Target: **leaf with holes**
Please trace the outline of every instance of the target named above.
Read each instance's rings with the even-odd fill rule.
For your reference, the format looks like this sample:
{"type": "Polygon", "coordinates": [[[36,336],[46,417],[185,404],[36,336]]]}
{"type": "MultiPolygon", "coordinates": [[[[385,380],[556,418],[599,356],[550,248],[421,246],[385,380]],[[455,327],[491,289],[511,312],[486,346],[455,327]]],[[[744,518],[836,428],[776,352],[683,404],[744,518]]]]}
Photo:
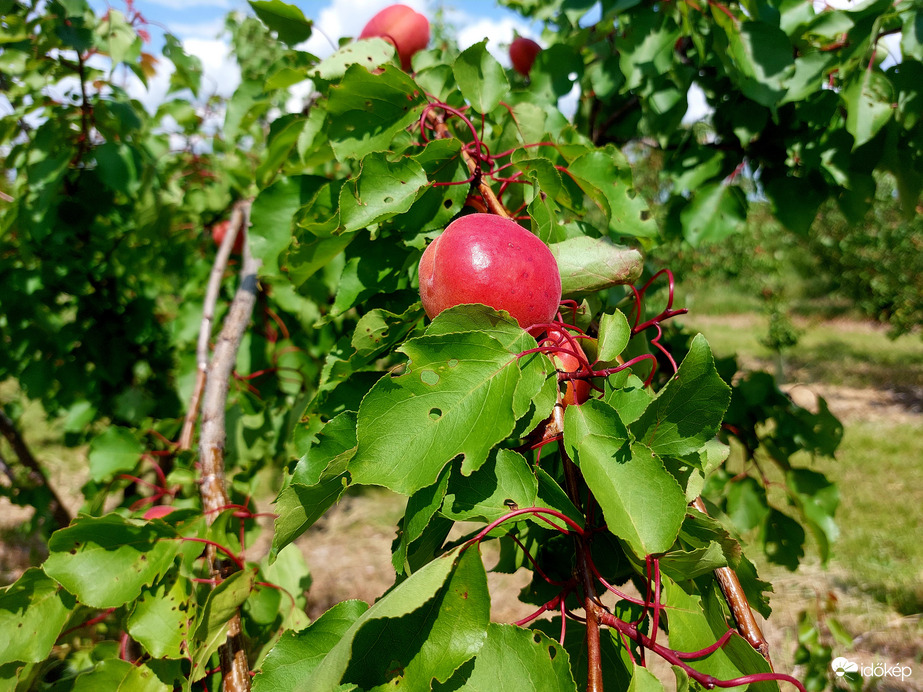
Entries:
{"type": "Polygon", "coordinates": [[[30,662],[42,662],[50,653],[57,638],[76,605],[76,600],[57,583],[37,568],[30,568],[14,583],[0,590],[0,631],[4,631],[4,645],[0,651],[0,665],[15,661],[30,662]]]}
{"type": "Polygon", "coordinates": [[[371,74],[362,65],[350,65],[341,82],[331,87],[328,105],[328,138],[335,154],[340,161],[362,157],[372,152],[386,150],[395,136],[419,117],[420,111],[425,103],[425,98],[412,79],[397,67],[386,65],[380,74],[371,74]]]}
{"type": "Polygon", "coordinates": [[[525,414],[528,404],[515,415],[514,402],[517,398],[530,400],[540,389],[545,380],[536,380],[530,392],[517,391],[521,375],[519,359],[493,337],[477,332],[462,332],[419,337],[408,341],[399,349],[410,358],[405,374],[381,378],[363,400],[358,413],[358,449],[348,468],[354,482],[384,486],[401,493],[410,494],[435,482],[443,466],[459,454],[465,457],[461,472],[469,474],[484,463],[490,449],[511,434],[518,417],[525,414]]]}
{"type": "Polygon", "coordinates": [[[359,230],[409,210],[419,192],[427,183],[426,174],[422,166],[410,157],[390,157],[384,154],[371,154],[363,158],[359,175],[347,181],[340,191],[340,230],[346,232],[359,230]]]}
{"type": "Polygon", "coordinates": [[[169,569],[182,544],[175,530],[163,522],[146,522],[124,518],[113,513],[101,517],[80,517],[69,526],[54,533],[49,542],[50,555],[44,564],[44,571],[77,597],[83,604],[97,608],[117,607],[138,598],[143,587],[151,584],[169,569]]]}
{"type": "Polygon", "coordinates": [[[614,237],[623,236],[646,238],[657,237],[659,231],[648,204],[637,192],[631,183],[631,172],[627,162],[619,151],[610,146],[604,149],[592,151],[582,155],[572,162],[567,170],[581,188],[602,210],[608,218],[610,232],[614,237]]]}

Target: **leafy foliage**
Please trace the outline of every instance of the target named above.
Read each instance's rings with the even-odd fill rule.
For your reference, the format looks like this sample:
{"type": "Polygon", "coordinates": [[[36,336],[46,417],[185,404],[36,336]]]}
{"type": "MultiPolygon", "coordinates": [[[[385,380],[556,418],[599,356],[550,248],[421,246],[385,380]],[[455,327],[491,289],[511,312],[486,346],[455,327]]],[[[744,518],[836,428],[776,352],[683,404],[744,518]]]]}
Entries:
{"type": "Polygon", "coordinates": [[[527,79],[502,67],[481,42],[461,52],[449,39],[414,56],[412,75],[400,70],[391,44],[379,39],[346,44],[324,61],[297,48],[314,27],[299,9],[276,0],[250,3],[260,20],[231,15],[226,25],[243,80],[227,102],[202,96],[202,66],[168,35],[160,58],[173,65],[169,97],[151,114],[117,84],[116,71],[146,83],[154,73],[143,15],[112,10],[100,19],[80,0],[35,7],[13,1],[4,6],[2,91],[11,107],[0,128],[10,182],[1,223],[0,379],[11,379],[52,416],[64,415],[71,444],[89,443],[90,471],[82,514],[49,537],[49,559],[0,592],[0,622],[23,624],[0,663],[0,678],[9,687],[190,689],[227,672],[218,651],[245,640],[256,689],[489,689],[511,682],[536,689],[581,690],[596,676],[619,689],[660,688],[638,655],[646,649],[674,664],[678,681],[775,689],[785,679],[740,635],[711,572],[732,568],[753,608],[768,616],[768,591],[734,534],[746,534],[776,562],[797,567],[808,530],[825,556],[835,534],[836,485],[791,462],[797,450],[832,456],[842,429],[825,408],[815,415],[795,407],[766,375],[737,376],[736,363],[715,361],[705,340],[667,333],[661,324],[674,315],[672,273],[645,273],[641,253],[674,236],[693,244],[722,243],[743,224],[756,191],[767,196],[780,223],[803,234],[826,198],[860,211],[880,170],[894,173],[903,205],[913,208],[920,193],[916,7],[875,1],[847,10],[815,11],[810,4],[603,2],[600,21],[584,27],[585,2],[505,2],[546,22],[547,44],[527,79]],[[552,247],[562,266],[566,298],[558,322],[524,331],[506,314],[482,306],[458,305],[426,323],[417,297],[417,265],[424,248],[454,217],[483,209],[510,214],[552,247]],[[260,264],[257,312],[238,353],[226,408],[228,506],[204,512],[196,459],[176,442],[197,366],[193,356],[211,260],[204,231],[241,199],[253,201],[246,248],[260,264]],[[394,544],[395,585],[373,605],[347,600],[309,624],[303,611],[309,571],[293,543],[352,487],[381,485],[409,498],[394,544]],[[541,608],[515,625],[493,624],[480,546],[486,540],[502,546],[498,571],[532,570],[521,600],[541,608]],[[723,467],[731,438],[771,459],[783,475],[788,505],[771,506],[758,464],[731,478],[723,467]],[[241,557],[261,531],[250,503],[262,477],[278,488],[271,552],[262,562],[241,557]],[[690,86],[701,87],[714,111],[709,130],[681,127],[690,86]],[[638,142],[656,151],[664,180],[648,197],[638,179],[638,142]],[[876,46],[898,27],[904,28],[902,64],[882,69],[876,46]],[[287,112],[288,88],[310,78],[314,91],[301,107],[287,112]],[[581,95],[573,123],[556,106],[576,86],[581,95]],[[448,539],[461,520],[485,524],[466,537],[448,539]],[[595,604],[596,588],[617,596],[611,609],[595,604]],[[652,307],[654,290],[666,284],[667,308],[652,307]],[[688,506],[703,493],[714,518],[688,506]],[[36,98],[53,86],[69,98],[36,98]],[[222,127],[203,126],[213,113],[223,114],[222,127]],[[676,652],[703,651],[691,665],[676,652]],[[568,622],[582,608],[587,624],[568,622]],[[670,647],[656,640],[668,625],[670,647]],[[630,581],[642,597],[620,590],[630,581]]]}

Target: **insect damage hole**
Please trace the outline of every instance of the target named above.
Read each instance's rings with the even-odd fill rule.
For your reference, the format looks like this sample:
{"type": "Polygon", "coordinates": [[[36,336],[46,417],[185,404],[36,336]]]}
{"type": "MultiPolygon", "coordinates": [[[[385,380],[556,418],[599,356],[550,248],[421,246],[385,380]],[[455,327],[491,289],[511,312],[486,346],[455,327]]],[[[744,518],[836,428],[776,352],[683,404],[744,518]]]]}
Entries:
{"type": "Polygon", "coordinates": [[[429,412],[430,419],[434,420],[438,420],[442,417],[443,413],[440,408],[432,408],[429,412]]]}

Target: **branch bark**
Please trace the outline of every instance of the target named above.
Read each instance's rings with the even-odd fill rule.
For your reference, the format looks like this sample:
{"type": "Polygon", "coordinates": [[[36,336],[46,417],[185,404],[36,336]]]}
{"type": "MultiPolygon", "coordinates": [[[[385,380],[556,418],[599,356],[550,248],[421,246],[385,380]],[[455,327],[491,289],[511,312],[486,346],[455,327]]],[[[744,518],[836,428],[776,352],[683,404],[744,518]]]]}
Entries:
{"type": "MultiPolygon", "coordinates": [[[[575,540],[578,578],[582,587],[586,622],[586,641],[588,661],[587,692],[603,692],[603,683],[598,610],[598,595],[595,588],[594,579],[586,557],[587,553],[590,549],[589,537],[581,535],[574,535],[575,540]]],[[[568,495],[575,507],[581,510],[581,489],[583,485],[579,470],[566,453],[563,441],[559,441],[559,453],[563,462],[568,495]]],[[[563,412],[563,405],[559,410],[563,412]]]]}
{"type": "Polygon", "coordinates": [[[52,497],[47,510],[58,527],[66,527],[70,522],[72,517],[49,481],[43,470],[13,422],[1,408],[0,411],[0,432],[7,440],[21,465],[27,469],[29,481],[35,486],[40,486],[46,488],[52,497]]]}
{"type": "MultiPolygon", "coordinates": [[[[722,567],[715,570],[716,578],[737,624],[738,631],[766,660],[772,669],[772,663],[769,651],[769,645],[763,634],[759,625],[756,620],[736,573],[729,567],[722,567]]],[[[692,504],[697,510],[707,515],[707,510],[701,498],[696,498],[692,504]]]]}
{"type": "Polygon", "coordinates": [[[198,336],[196,356],[197,364],[197,377],[178,444],[180,450],[187,450],[191,447],[202,394],[205,386],[209,361],[209,347],[215,310],[223,276],[227,266],[235,240],[243,228],[245,217],[249,218],[249,202],[239,202],[233,207],[228,230],[219,247],[212,268],[207,286],[203,308],[203,316],[198,336]]]}
{"type": "MultiPolygon", "coordinates": [[[[461,152],[462,157],[472,175],[475,176],[476,186],[484,200],[489,212],[505,218],[512,218],[511,214],[504,207],[488,184],[481,179],[481,171],[479,163],[463,148],[461,152]]],[[[445,124],[444,119],[432,110],[426,114],[429,121],[433,126],[438,138],[449,138],[454,137],[445,124]]]]}
{"type": "MultiPolygon", "coordinates": [[[[257,271],[261,263],[251,255],[249,244],[245,242],[239,286],[219,335],[211,361],[207,363],[203,401],[200,441],[200,493],[205,514],[209,522],[214,521],[220,511],[229,504],[225,478],[224,454],[226,438],[225,411],[232,373],[241,341],[250,321],[258,292],[257,271]]],[[[224,688],[228,692],[244,692],[250,690],[250,678],[247,657],[242,641],[239,611],[229,620],[227,640],[219,649],[224,688]]],[[[222,245],[222,250],[233,242],[237,230],[245,229],[249,224],[250,202],[243,202],[235,211],[241,214],[238,224],[233,224],[222,245]]],[[[227,567],[218,557],[214,548],[210,545],[206,553],[212,577],[217,578],[227,577],[227,567]]],[[[211,315],[203,316],[203,331],[210,332],[211,315]]],[[[206,333],[206,357],[208,337],[206,333]]]]}

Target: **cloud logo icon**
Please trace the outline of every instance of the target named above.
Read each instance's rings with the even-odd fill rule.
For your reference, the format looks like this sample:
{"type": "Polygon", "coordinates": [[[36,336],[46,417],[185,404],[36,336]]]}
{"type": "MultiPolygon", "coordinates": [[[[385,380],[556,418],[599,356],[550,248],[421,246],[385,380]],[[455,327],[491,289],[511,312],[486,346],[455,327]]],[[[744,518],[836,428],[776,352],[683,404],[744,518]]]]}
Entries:
{"type": "Polygon", "coordinates": [[[858,664],[850,661],[843,657],[838,657],[831,662],[831,667],[838,677],[843,677],[846,673],[857,672],[859,669],[858,664]]]}

